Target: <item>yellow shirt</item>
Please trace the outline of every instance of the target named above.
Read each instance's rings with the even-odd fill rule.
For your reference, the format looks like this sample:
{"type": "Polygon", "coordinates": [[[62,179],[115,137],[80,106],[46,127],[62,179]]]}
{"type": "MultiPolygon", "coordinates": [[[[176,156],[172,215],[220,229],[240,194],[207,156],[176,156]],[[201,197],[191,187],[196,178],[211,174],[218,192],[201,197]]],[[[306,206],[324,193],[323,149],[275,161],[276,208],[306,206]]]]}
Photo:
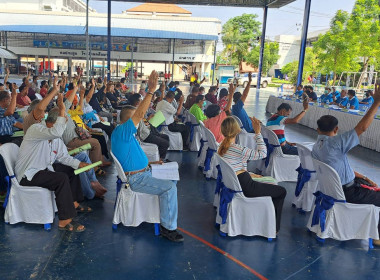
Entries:
{"type": "Polygon", "coordinates": [[[83,115],[83,112],[80,106],[79,105],[73,110],[69,109],[68,113],[72,119],[78,126],[83,128],[86,129],[86,127],[83,121],[80,116],[83,115]]]}

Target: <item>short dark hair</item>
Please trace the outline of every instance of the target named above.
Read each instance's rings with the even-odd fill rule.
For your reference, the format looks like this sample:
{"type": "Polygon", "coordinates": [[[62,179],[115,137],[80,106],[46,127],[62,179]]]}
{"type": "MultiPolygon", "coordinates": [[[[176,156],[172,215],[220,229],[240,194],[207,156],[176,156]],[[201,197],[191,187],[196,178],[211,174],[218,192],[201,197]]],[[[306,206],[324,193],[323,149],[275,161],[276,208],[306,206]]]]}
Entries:
{"type": "Polygon", "coordinates": [[[209,117],[209,119],[219,115],[220,113],[220,107],[216,104],[212,104],[210,105],[206,108],[204,112],[207,117],[208,119],[209,117]]]}
{"type": "Polygon", "coordinates": [[[125,82],[126,78],[121,78],[120,82],[123,83],[125,82]]]}
{"type": "Polygon", "coordinates": [[[40,88],[42,88],[47,82],[48,81],[45,80],[41,81],[40,88]]]}
{"type": "Polygon", "coordinates": [[[208,93],[209,91],[209,93],[214,91],[218,89],[217,88],[216,86],[211,86],[209,89],[208,93]]]}
{"type": "Polygon", "coordinates": [[[26,85],[22,84],[19,88],[19,92],[21,93],[26,87],[26,85]]]}
{"type": "Polygon", "coordinates": [[[282,105],[281,103],[277,109],[277,111],[279,111],[285,109],[287,111],[292,110],[292,107],[287,103],[282,103],[282,105]]]}
{"type": "Polygon", "coordinates": [[[10,96],[8,92],[9,91],[0,91],[0,102],[4,101],[5,99],[10,98],[10,96]]]}
{"type": "Polygon", "coordinates": [[[171,91],[168,91],[166,94],[166,98],[170,99],[175,98],[175,92],[171,91]]]}
{"type": "Polygon", "coordinates": [[[204,91],[206,89],[204,87],[200,87],[199,90],[200,91],[204,91]]]}
{"type": "Polygon", "coordinates": [[[176,81],[174,82],[176,86],[180,84],[179,81],[176,81]]]}
{"type": "Polygon", "coordinates": [[[338,119],[335,117],[331,115],[324,115],[317,121],[318,129],[322,132],[330,132],[334,130],[337,127],[338,123],[338,119]]]}
{"type": "Polygon", "coordinates": [[[196,93],[199,92],[199,88],[195,86],[192,88],[192,93],[196,93]]]}
{"type": "Polygon", "coordinates": [[[175,84],[172,80],[168,85],[168,86],[166,87],[171,88],[175,86],[175,84]]]}
{"type": "Polygon", "coordinates": [[[73,83],[69,83],[68,88],[68,90],[73,90],[74,88],[74,84],[73,83]]]}
{"type": "Polygon", "coordinates": [[[137,93],[136,94],[132,94],[129,98],[129,103],[133,106],[134,106],[138,103],[139,99],[140,101],[141,95],[137,93]]]}
{"type": "Polygon", "coordinates": [[[120,121],[123,122],[127,121],[127,116],[129,112],[129,111],[134,110],[136,110],[136,107],[129,105],[127,105],[123,107],[120,113],[120,121]]]}
{"type": "Polygon", "coordinates": [[[33,77],[33,81],[34,80],[38,79],[38,76],[34,75],[33,77]]]}
{"type": "Polygon", "coordinates": [[[235,103],[241,98],[242,94],[239,92],[235,92],[233,96],[233,100],[235,103]]]}
{"type": "Polygon", "coordinates": [[[204,99],[204,95],[198,95],[195,100],[195,103],[199,103],[200,101],[204,99]]]}
{"type": "Polygon", "coordinates": [[[219,99],[220,99],[224,97],[228,96],[228,90],[226,88],[222,88],[219,93],[219,99]]]}
{"type": "Polygon", "coordinates": [[[349,89],[348,92],[349,95],[355,96],[356,94],[355,90],[351,89],[349,89]]]}

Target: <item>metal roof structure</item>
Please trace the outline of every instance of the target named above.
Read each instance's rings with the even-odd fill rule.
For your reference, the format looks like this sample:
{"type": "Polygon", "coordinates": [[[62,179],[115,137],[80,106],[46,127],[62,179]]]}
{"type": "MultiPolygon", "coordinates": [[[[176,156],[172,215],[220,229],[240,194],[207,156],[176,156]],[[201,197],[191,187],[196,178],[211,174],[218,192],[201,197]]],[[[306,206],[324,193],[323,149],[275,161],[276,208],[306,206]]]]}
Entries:
{"type": "MultiPolygon", "coordinates": [[[[126,2],[149,3],[161,3],[183,5],[191,5],[214,6],[219,6],[242,7],[247,7],[262,8],[266,6],[266,5],[270,8],[280,8],[295,1],[296,0],[151,0],[147,1],[137,0],[110,0],[116,2],[126,2]]],[[[100,1],[108,1],[106,0],[97,0],[100,1]]]]}

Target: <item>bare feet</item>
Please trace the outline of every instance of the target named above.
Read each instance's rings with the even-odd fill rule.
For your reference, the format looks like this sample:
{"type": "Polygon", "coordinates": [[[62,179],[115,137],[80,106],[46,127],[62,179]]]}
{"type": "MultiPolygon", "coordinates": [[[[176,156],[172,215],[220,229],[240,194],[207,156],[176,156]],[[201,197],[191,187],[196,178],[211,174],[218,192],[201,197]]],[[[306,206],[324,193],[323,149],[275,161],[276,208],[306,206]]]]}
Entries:
{"type": "Polygon", "coordinates": [[[102,186],[99,182],[95,181],[93,182],[91,182],[91,186],[96,193],[95,192],[95,196],[99,198],[103,198],[104,195],[107,191],[107,189],[102,186]]]}
{"type": "Polygon", "coordinates": [[[112,163],[113,162],[103,160],[102,163],[101,167],[102,166],[103,167],[107,167],[111,165],[112,163]]]}

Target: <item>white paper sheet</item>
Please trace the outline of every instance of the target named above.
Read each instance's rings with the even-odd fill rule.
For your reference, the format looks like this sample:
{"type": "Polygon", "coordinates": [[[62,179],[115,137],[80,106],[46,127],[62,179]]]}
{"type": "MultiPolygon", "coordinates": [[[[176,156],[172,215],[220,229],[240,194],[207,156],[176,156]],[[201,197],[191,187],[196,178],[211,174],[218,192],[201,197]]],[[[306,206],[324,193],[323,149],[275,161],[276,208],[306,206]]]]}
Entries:
{"type": "Polygon", "coordinates": [[[158,164],[153,164],[151,165],[152,171],[152,177],[159,179],[170,180],[174,180],[178,181],[180,180],[179,175],[179,170],[178,172],[179,167],[177,162],[168,162],[170,163],[158,164]]]}

